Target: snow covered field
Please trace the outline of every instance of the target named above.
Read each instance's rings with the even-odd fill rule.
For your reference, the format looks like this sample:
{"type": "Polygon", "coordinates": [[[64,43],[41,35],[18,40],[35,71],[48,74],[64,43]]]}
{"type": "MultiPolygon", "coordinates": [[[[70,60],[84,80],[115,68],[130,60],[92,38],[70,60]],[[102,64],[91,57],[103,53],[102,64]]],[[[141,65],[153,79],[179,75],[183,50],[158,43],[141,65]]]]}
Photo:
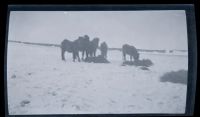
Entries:
{"type": "Polygon", "coordinates": [[[76,113],[85,114],[115,113],[113,114],[122,113],[184,113],[185,109],[187,86],[183,84],[164,82],[160,82],[160,78],[164,73],[172,71],[177,71],[181,69],[187,70],[188,59],[187,56],[174,56],[147,54],[143,53],[140,55],[141,59],[150,59],[155,64],[148,68],[151,70],[141,70],[140,67],[130,66],[121,66],[122,62],[122,54],[118,51],[108,51],[108,60],[112,63],[108,64],[76,62],[72,62],[72,55],[67,53],[66,54],[67,62],[61,61],[60,48],[54,47],[47,47],[14,43],[8,43],[7,79],[8,97],[8,102],[9,114],[13,115],[22,114],[78,114],[76,113]]]}

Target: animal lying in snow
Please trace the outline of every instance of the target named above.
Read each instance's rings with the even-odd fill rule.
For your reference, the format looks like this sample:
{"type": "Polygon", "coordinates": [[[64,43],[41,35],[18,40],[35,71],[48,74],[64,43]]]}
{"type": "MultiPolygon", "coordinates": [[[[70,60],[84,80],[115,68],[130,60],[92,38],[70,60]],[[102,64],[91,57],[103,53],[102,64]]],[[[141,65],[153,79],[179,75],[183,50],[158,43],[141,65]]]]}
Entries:
{"type": "Polygon", "coordinates": [[[106,58],[105,59],[103,55],[99,55],[96,57],[89,57],[84,60],[86,62],[92,63],[90,62],[97,63],[110,63],[106,58]]]}

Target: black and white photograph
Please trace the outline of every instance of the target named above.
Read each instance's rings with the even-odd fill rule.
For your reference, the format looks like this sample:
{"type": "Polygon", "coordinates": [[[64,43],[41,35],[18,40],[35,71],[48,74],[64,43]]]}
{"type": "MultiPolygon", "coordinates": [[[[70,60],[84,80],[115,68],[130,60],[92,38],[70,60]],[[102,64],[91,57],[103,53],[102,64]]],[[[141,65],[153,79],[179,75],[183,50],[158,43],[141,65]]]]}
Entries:
{"type": "Polygon", "coordinates": [[[184,114],[186,110],[187,84],[188,78],[188,40],[186,16],[185,10],[132,10],[128,11],[11,11],[9,15],[8,37],[7,48],[7,87],[8,109],[9,115],[27,115],[50,114],[139,114],[143,113],[172,114],[184,114]]]}

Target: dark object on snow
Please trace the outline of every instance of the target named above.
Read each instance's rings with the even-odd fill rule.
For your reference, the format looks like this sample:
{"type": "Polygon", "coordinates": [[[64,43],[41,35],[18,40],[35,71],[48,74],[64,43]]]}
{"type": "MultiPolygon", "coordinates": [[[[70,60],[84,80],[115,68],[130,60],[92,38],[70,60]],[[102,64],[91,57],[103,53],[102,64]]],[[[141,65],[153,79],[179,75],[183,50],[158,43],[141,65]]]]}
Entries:
{"type": "Polygon", "coordinates": [[[32,73],[28,73],[28,75],[32,75],[32,73]]]}
{"type": "Polygon", "coordinates": [[[16,78],[16,75],[12,75],[11,78],[14,78],[12,79],[16,78]]]}
{"type": "Polygon", "coordinates": [[[175,83],[186,84],[187,86],[187,71],[185,70],[180,70],[178,71],[173,71],[165,73],[160,79],[161,82],[170,82],[175,83]]]}
{"type": "Polygon", "coordinates": [[[149,67],[153,65],[152,61],[148,59],[142,59],[144,60],[130,61],[124,61],[122,64],[122,66],[129,65],[133,66],[132,65],[136,66],[140,66],[149,67]]]}
{"type": "Polygon", "coordinates": [[[94,63],[111,63],[101,55],[96,56],[98,57],[89,57],[84,60],[85,62],[89,62],[89,63],[93,62],[94,63]]]}
{"type": "Polygon", "coordinates": [[[149,68],[143,66],[139,69],[145,70],[149,70],[149,68]]]}
{"type": "Polygon", "coordinates": [[[28,100],[24,100],[19,104],[23,107],[31,102],[28,100]]]}
{"type": "Polygon", "coordinates": [[[123,60],[126,61],[126,54],[130,55],[130,60],[131,62],[134,57],[134,61],[140,60],[139,59],[139,54],[136,48],[133,46],[126,44],[125,43],[122,47],[123,60]]]}
{"type": "Polygon", "coordinates": [[[103,42],[102,44],[101,42],[100,49],[101,51],[101,55],[105,58],[107,58],[107,53],[108,47],[106,43],[107,42],[103,42]]]}

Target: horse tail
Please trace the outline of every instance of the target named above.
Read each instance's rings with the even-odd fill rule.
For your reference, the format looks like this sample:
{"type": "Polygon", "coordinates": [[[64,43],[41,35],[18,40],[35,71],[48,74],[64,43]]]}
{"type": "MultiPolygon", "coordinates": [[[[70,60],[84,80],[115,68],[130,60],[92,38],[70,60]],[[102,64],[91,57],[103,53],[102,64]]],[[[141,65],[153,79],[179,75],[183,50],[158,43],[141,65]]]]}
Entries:
{"type": "Polygon", "coordinates": [[[125,60],[125,45],[123,45],[122,48],[122,60],[125,60]]]}

